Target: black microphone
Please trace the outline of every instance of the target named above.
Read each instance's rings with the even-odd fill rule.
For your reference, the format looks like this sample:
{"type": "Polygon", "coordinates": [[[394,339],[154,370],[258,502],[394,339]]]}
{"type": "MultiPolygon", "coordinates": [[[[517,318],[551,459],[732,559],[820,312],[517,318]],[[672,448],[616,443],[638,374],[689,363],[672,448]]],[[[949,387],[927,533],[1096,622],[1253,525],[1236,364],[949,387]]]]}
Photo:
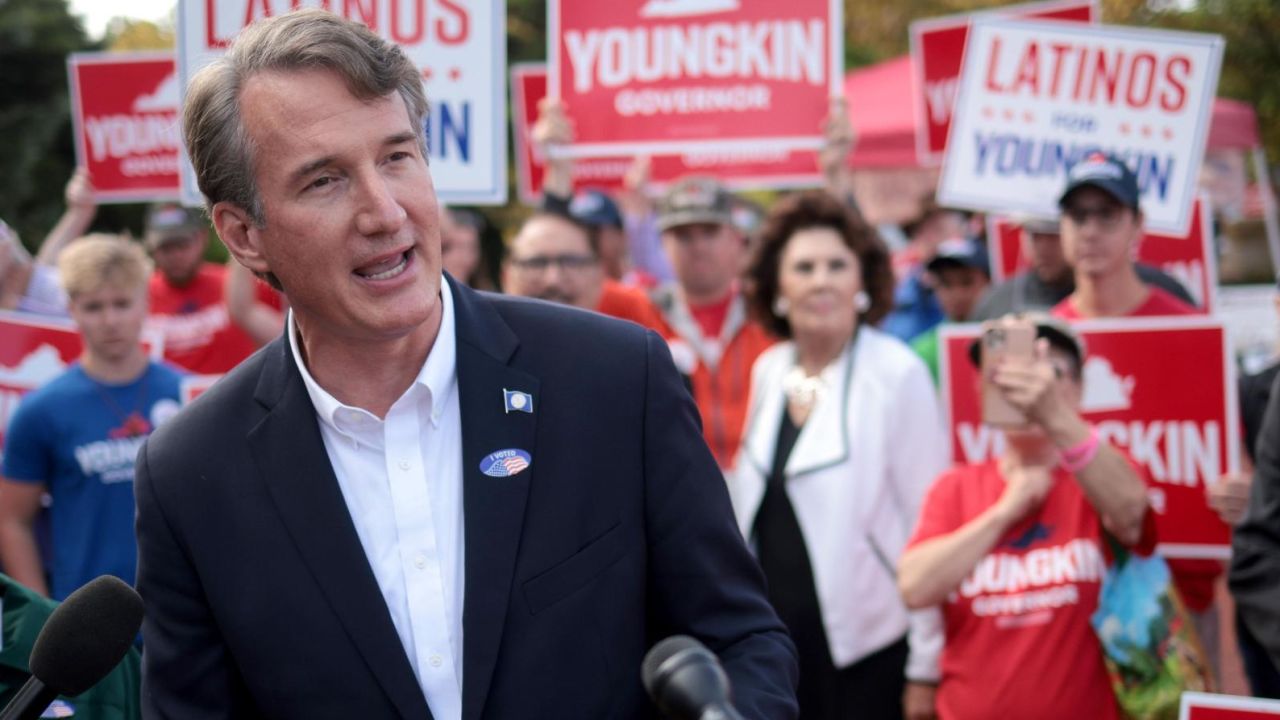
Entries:
{"type": "Polygon", "coordinates": [[[52,612],[36,639],[30,657],[31,677],[0,713],[0,720],[36,720],[59,695],[76,696],[88,690],[106,676],[125,657],[142,623],[143,605],[141,598],[129,585],[117,578],[105,575],[94,579],[71,594],[52,612]]]}
{"type": "Polygon", "coordinates": [[[743,720],[730,701],[730,685],[729,680],[717,656],[696,639],[679,634],[660,641],[645,656],[642,666],[642,680],[650,696],[661,711],[675,720],[743,720]]]}

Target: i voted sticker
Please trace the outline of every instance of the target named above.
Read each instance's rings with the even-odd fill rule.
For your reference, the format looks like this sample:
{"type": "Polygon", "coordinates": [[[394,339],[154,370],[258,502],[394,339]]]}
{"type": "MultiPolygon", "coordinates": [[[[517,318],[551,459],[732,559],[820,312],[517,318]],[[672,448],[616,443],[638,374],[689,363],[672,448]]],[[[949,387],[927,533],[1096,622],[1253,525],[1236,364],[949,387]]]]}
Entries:
{"type": "Polygon", "coordinates": [[[70,703],[56,698],[45,710],[39,717],[42,718],[72,718],[75,714],[75,709],[70,703]]]}
{"type": "Polygon", "coordinates": [[[479,469],[486,475],[492,477],[507,477],[512,476],[526,469],[531,464],[531,457],[529,453],[521,449],[513,449],[498,450],[485,457],[480,463],[479,469]]]}

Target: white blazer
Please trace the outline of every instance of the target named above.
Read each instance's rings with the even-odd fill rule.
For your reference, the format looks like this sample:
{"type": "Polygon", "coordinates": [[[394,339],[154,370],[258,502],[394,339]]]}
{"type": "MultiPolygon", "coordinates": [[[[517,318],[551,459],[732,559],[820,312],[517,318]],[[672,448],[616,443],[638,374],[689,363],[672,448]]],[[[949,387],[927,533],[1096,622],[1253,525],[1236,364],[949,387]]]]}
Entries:
{"type": "MultiPolygon", "coordinates": [[[[794,508],[813,568],[817,595],[834,665],[845,668],[911,631],[907,677],[914,680],[938,680],[937,660],[943,643],[941,617],[937,609],[909,614],[896,587],[896,568],[930,484],[947,466],[944,431],[934,388],[924,363],[905,345],[875,328],[861,327],[854,342],[821,374],[827,384],[801,430],[785,468],[788,496],[794,508]]],[[[794,366],[796,350],[792,342],[782,342],[762,354],[753,367],[750,403],[743,444],[728,484],[739,527],[749,541],[771,468],[784,405],[783,377],[794,366]]]]}

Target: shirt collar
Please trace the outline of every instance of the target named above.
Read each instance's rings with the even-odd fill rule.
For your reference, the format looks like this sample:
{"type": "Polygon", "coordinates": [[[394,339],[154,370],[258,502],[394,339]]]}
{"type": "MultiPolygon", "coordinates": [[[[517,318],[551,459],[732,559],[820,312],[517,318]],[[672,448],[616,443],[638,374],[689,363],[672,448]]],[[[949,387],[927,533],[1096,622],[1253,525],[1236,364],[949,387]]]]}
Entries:
{"type": "MultiPolygon", "coordinates": [[[[442,278],[440,295],[442,305],[441,324],[435,341],[412,386],[405,392],[406,396],[420,386],[425,389],[430,399],[430,421],[435,428],[439,426],[448,399],[456,384],[456,338],[453,299],[448,282],[442,278]]],[[[302,377],[308,394],[320,420],[341,434],[351,436],[350,424],[341,418],[359,415],[374,421],[371,425],[378,425],[382,421],[365,409],[344,404],[335,398],[314,379],[302,358],[294,315],[291,308],[287,315],[286,329],[289,334],[292,357],[302,377]]]]}

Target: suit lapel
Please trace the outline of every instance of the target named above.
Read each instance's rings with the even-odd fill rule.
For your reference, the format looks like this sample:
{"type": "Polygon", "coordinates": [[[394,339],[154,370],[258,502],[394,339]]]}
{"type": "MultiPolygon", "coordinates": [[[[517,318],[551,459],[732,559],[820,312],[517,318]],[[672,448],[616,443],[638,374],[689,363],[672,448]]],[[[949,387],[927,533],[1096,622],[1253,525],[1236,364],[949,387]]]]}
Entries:
{"type": "Polygon", "coordinates": [[[283,522],[324,595],[374,677],[405,719],[430,717],[428,706],[399,638],[352,521],[323,444],[313,406],[292,357],[288,338],[271,346],[254,398],[271,410],[264,420],[249,433],[248,441],[255,461],[283,522]]]}
{"type": "Polygon", "coordinates": [[[520,342],[486,297],[453,283],[458,338],[457,351],[459,401],[462,425],[465,558],[463,720],[475,720],[481,716],[497,660],[509,599],[529,489],[538,470],[538,454],[535,445],[536,421],[541,398],[538,378],[506,365],[520,342]],[[493,452],[509,449],[523,450],[532,456],[528,467],[512,476],[492,478],[481,471],[481,462],[493,452]],[[533,398],[532,413],[506,410],[504,390],[527,392],[533,398]]]}

